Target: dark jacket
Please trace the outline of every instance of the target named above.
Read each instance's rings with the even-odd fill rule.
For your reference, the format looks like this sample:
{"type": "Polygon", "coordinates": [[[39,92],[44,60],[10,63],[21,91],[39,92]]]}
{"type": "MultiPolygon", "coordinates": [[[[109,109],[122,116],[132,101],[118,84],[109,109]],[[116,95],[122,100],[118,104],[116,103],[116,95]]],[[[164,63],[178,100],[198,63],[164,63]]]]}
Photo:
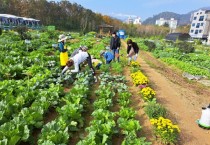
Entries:
{"type": "Polygon", "coordinates": [[[89,67],[93,72],[93,75],[95,75],[95,70],[92,64],[92,61],[91,56],[88,52],[87,62],[89,67]]]}
{"type": "Polygon", "coordinates": [[[128,44],[127,49],[127,53],[128,55],[131,49],[132,46],[136,55],[139,51],[139,48],[136,42],[132,42],[132,45],[130,47],[128,44]]]}
{"type": "Polygon", "coordinates": [[[121,46],[120,39],[117,35],[116,37],[111,37],[110,46],[110,48],[111,50],[116,49],[121,46]]]}
{"type": "Polygon", "coordinates": [[[66,52],[68,50],[64,48],[64,42],[59,42],[58,47],[59,45],[59,51],[62,52],[66,52]]]}

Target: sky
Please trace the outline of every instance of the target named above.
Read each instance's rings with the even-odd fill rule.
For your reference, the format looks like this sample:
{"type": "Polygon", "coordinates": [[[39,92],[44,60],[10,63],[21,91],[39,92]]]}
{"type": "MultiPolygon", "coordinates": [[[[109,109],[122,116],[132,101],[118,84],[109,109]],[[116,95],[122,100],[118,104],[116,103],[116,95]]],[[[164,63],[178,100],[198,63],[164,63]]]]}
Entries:
{"type": "MultiPolygon", "coordinates": [[[[210,0],[70,0],[71,3],[76,3],[81,5],[85,8],[90,9],[95,12],[115,17],[126,16],[124,17],[132,16],[136,16],[140,17],[143,21],[148,18],[165,11],[174,12],[180,14],[185,14],[193,10],[196,10],[203,7],[210,7],[210,0]]],[[[61,1],[59,0],[54,0],[57,1],[61,1]]]]}

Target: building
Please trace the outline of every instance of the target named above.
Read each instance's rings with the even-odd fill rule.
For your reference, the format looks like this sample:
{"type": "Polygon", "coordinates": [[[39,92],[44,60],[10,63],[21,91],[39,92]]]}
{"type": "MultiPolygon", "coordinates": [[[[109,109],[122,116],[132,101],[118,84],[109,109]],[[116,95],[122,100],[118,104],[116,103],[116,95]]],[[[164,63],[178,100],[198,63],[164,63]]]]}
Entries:
{"type": "Polygon", "coordinates": [[[0,28],[3,28],[10,29],[14,28],[18,26],[26,26],[31,28],[35,28],[40,26],[40,20],[38,20],[31,18],[21,17],[13,15],[7,14],[0,14],[0,28]]]}
{"type": "Polygon", "coordinates": [[[132,17],[131,19],[130,15],[126,21],[127,24],[133,24],[134,21],[132,17]]]}
{"type": "Polygon", "coordinates": [[[177,20],[176,20],[173,18],[172,18],[169,20],[162,18],[158,19],[160,20],[156,20],[156,25],[161,26],[166,25],[164,24],[168,24],[169,28],[174,29],[176,29],[177,25],[177,20]]]}
{"type": "Polygon", "coordinates": [[[200,9],[199,11],[195,12],[191,15],[191,26],[190,31],[189,33],[192,38],[207,39],[208,34],[209,36],[210,28],[210,10],[204,10],[200,9]]]}
{"type": "Polygon", "coordinates": [[[138,17],[135,19],[134,20],[133,24],[137,24],[141,25],[141,19],[142,18],[138,17]]]}
{"type": "Polygon", "coordinates": [[[127,20],[126,19],[125,23],[130,24],[137,24],[141,25],[141,18],[139,17],[135,17],[137,18],[129,16],[127,20]]]}

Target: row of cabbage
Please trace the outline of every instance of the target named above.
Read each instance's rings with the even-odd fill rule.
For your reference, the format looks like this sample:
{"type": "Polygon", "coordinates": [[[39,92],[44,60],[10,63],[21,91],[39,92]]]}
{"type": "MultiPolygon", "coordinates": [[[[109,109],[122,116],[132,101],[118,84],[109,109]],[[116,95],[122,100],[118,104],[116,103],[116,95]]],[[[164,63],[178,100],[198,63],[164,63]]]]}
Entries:
{"type": "Polygon", "coordinates": [[[129,106],[131,102],[131,93],[129,93],[128,88],[125,83],[125,77],[118,75],[112,75],[109,73],[103,73],[99,76],[100,82],[99,88],[95,91],[97,98],[93,104],[94,108],[92,115],[94,119],[90,122],[90,126],[86,128],[88,135],[84,139],[80,141],[77,145],[90,145],[88,144],[97,145],[99,144],[104,145],[109,145],[113,144],[113,136],[118,135],[122,135],[123,137],[122,145],[137,145],[141,144],[142,145],[147,145],[151,143],[146,142],[144,137],[139,138],[137,134],[141,129],[141,127],[138,120],[135,119],[136,113],[133,109],[129,106]],[[115,112],[111,111],[111,107],[115,106],[115,108],[118,103],[119,107],[119,111],[115,112]],[[114,102],[115,98],[117,99],[117,104],[114,102]]]}
{"type": "Polygon", "coordinates": [[[74,86],[71,89],[62,99],[65,104],[60,106],[56,107],[56,110],[58,114],[58,117],[54,120],[50,122],[43,126],[41,133],[38,140],[38,144],[47,145],[68,144],[69,140],[71,142],[69,139],[71,136],[71,132],[74,132],[79,130],[79,128],[82,128],[84,124],[84,118],[82,114],[83,113],[84,113],[86,108],[85,108],[88,103],[88,97],[89,87],[93,79],[92,73],[88,72],[84,72],[86,73],[81,73],[77,74],[76,79],[78,79],[74,82],[74,86]]]}
{"type": "Polygon", "coordinates": [[[73,79],[69,76],[64,76],[62,79],[59,74],[60,70],[56,55],[54,55],[55,51],[51,46],[49,39],[49,34],[46,32],[41,34],[41,38],[35,38],[31,40],[31,44],[25,44],[23,40],[19,39],[18,33],[8,31],[4,33],[0,40],[5,42],[0,44],[0,50],[1,54],[0,75],[0,139],[1,144],[17,144],[21,142],[32,141],[33,139],[32,132],[37,128],[42,128],[44,121],[45,115],[48,113],[49,109],[59,104],[60,102],[60,98],[64,96],[63,83],[72,83],[73,79]]]}

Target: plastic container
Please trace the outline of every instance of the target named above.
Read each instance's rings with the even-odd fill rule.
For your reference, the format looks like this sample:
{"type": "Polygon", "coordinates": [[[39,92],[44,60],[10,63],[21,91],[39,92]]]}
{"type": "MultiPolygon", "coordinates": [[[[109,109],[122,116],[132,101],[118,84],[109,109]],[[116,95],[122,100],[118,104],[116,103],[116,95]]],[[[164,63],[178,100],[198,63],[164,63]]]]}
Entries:
{"type": "Polygon", "coordinates": [[[198,121],[197,119],[197,123],[200,124],[198,125],[205,128],[210,129],[210,104],[209,106],[205,108],[205,107],[202,108],[202,112],[201,117],[198,121]]]}
{"type": "Polygon", "coordinates": [[[119,35],[119,36],[121,39],[125,39],[125,30],[122,29],[118,31],[119,35]]]}

